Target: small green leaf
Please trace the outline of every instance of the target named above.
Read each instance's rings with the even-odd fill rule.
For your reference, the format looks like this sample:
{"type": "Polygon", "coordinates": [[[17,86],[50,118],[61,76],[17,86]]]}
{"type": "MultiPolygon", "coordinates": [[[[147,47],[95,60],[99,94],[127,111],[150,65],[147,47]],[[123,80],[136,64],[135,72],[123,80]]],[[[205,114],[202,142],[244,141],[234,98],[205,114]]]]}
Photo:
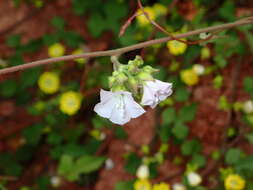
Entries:
{"type": "Polygon", "coordinates": [[[8,38],[6,41],[6,44],[10,47],[16,48],[16,47],[20,46],[20,42],[21,36],[19,35],[12,35],[9,37],[8,38]]]}
{"type": "Polygon", "coordinates": [[[185,141],[182,145],[181,147],[181,151],[183,155],[188,156],[192,154],[198,153],[201,149],[201,144],[198,142],[200,141],[198,141],[194,139],[194,140],[189,141],[185,141]]]}
{"type": "Polygon", "coordinates": [[[105,157],[100,157],[88,155],[85,155],[83,156],[78,159],[77,160],[75,166],[75,170],[79,171],[81,173],[85,174],[95,171],[101,167],[105,160],[105,157]]]}
{"type": "Polygon", "coordinates": [[[251,77],[245,77],[243,83],[244,86],[244,90],[248,93],[253,97],[253,78],[251,77]]]}
{"type": "Polygon", "coordinates": [[[253,144],[253,133],[249,133],[251,134],[247,134],[246,137],[251,144],[253,144]]]}
{"type": "Polygon", "coordinates": [[[121,182],[117,182],[115,186],[115,190],[133,190],[133,181],[119,181],[121,182]]]}
{"type": "Polygon", "coordinates": [[[55,27],[60,30],[64,29],[65,25],[65,22],[63,18],[58,16],[57,16],[53,17],[53,19],[51,20],[51,24],[55,27]]]}
{"type": "Polygon", "coordinates": [[[131,174],[135,174],[137,169],[141,163],[141,160],[136,154],[132,153],[128,156],[127,162],[125,166],[125,170],[131,174]]]}
{"type": "Polygon", "coordinates": [[[186,88],[182,87],[178,88],[175,92],[175,96],[174,94],[175,97],[175,100],[181,102],[182,102],[186,101],[189,97],[190,93],[189,92],[186,88]]]}
{"type": "Polygon", "coordinates": [[[17,85],[16,81],[15,81],[11,79],[7,80],[6,80],[2,82],[1,81],[0,88],[0,95],[4,97],[9,98],[15,95],[17,89],[17,85]]]}
{"type": "Polygon", "coordinates": [[[197,109],[197,105],[195,104],[190,104],[192,105],[183,106],[185,107],[181,108],[178,114],[178,120],[180,120],[182,122],[187,122],[192,121],[195,117],[195,116],[197,109]]]}
{"type": "Polygon", "coordinates": [[[229,149],[226,153],[225,158],[226,163],[229,164],[236,164],[240,159],[242,155],[242,151],[240,149],[234,148],[229,149]]]}
{"type": "Polygon", "coordinates": [[[197,165],[199,167],[204,167],[206,163],[206,158],[202,155],[198,153],[196,154],[194,154],[192,158],[191,162],[193,165],[197,165]]]}
{"type": "Polygon", "coordinates": [[[174,108],[170,107],[170,108],[165,109],[162,114],[163,124],[167,125],[173,123],[175,121],[176,117],[176,113],[174,108]]]}
{"type": "Polygon", "coordinates": [[[72,157],[68,155],[62,155],[60,159],[60,162],[58,166],[58,171],[57,169],[58,174],[64,176],[68,174],[70,172],[71,172],[74,165],[73,157],[72,157]]]}
{"type": "Polygon", "coordinates": [[[187,136],[189,131],[188,127],[183,124],[179,122],[179,123],[175,125],[172,129],[172,134],[177,138],[182,140],[183,139],[187,136]]]}

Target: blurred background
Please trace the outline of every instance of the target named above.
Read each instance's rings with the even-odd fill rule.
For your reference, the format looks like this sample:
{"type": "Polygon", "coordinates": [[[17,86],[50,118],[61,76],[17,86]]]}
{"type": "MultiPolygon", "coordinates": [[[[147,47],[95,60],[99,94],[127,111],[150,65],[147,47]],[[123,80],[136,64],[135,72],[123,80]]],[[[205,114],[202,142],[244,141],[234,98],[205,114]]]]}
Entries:
{"type": "MultiPolygon", "coordinates": [[[[150,65],[160,70],[156,74],[156,79],[173,83],[173,95],[161,103],[154,109],[147,108],[145,114],[123,126],[118,126],[99,116],[92,110],[99,101],[99,89],[109,90],[108,79],[113,70],[110,57],[90,58],[56,63],[7,74],[0,75],[0,190],[50,190],[54,189],[67,190],[187,190],[244,190],[252,190],[253,164],[253,55],[253,44],[252,25],[246,25],[217,33],[211,40],[195,45],[189,45],[176,41],[151,46],[147,48],[129,52],[120,57],[120,61],[125,64],[137,55],[141,55],[146,65],[150,65]]],[[[1,0],[0,5],[0,69],[46,58],[119,48],[144,41],[165,36],[150,24],[144,16],[138,16],[128,27],[122,37],[118,36],[120,29],[125,23],[138,9],[137,1],[133,0],[1,0]]],[[[253,2],[249,0],[142,0],[143,6],[150,17],[172,34],[178,34],[197,29],[230,22],[253,14],[253,2]]],[[[205,38],[209,33],[191,37],[183,40],[193,41],[205,38]]]]}

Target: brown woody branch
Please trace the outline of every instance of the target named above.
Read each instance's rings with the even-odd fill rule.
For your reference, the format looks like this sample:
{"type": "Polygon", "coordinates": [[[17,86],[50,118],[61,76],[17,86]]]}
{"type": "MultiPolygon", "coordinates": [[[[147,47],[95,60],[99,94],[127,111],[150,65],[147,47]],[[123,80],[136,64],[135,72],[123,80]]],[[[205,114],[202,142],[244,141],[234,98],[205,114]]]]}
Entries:
{"type": "MultiPolygon", "coordinates": [[[[0,75],[3,74],[9,73],[39,66],[57,62],[64,61],[75,60],[73,59],[92,57],[100,57],[105,56],[120,55],[124,53],[138,49],[144,48],[155,44],[163,43],[174,39],[170,37],[163,37],[165,38],[161,38],[147,41],[125,47],[112,50],[103,51],[99,51],[74,55],[68,55],[60,57],[54,58],[45,59],[28,63],[21,65],[11,67],[0,70],[0,75]]],[[[175,38],[184,38],[202,33],[219,31],[232,28],[237,27],[242,25],[251,24],[253,23],[253,17],[246,17],[248,18],[241,19],[237,21],[225,24],[218,25],[195,30],[194,31],[190,31],[182,34],[175,35],[175,38]]]]}

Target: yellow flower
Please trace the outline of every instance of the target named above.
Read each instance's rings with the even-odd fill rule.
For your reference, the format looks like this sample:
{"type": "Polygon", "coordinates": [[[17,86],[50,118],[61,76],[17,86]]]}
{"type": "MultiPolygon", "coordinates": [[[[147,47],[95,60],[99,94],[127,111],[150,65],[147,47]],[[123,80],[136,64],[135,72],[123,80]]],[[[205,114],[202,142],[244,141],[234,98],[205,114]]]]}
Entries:
{"type": "Polygon", "coordinates": [[[166,15],[168,11],[167,7],[159,3],[155,3],[157,4],[154,4],[153,9],[156,17],[163,15],[166,15]]]}
{"type": "MultiPolygon", "coordinates": [[[[137,22],[138,22],[140,26],[145,26],[149,24],[149,20],[146,18],[144,14],[142,14],[142,11],[141,9],[138,9],[137,14],[141,14],[142,15],[137,16],[137,22]]],[[[150,7],[144,7],[144,10],[148,15],[151,20],[154,20],[156,18],[154,10],[150,7]]]]}
{"type": "Polygon", "coordinates": [[[152,190],[170,190],[170,188],[169,184],[163,182],[159,184],[156,184],[154,185],[152,190]]]}
{"type": "Polygon", "coordinates": [[[199,78],[197,74],[192,70],[194,69],[187,69],[180,72],[181,81],[182,80],[186,85],[191,86],[192,86],[198,83],[199,82],[199,78]]]}
{"type": "Polygon", "coordinates": [[[172,55],[179,55],[183,54],[186,50],[187,48],[187,44],[185,44],[185,43],[174,40],[170,41],[167,42],[167,47],[169,51],[172,55]]]}
{"type": "Polygon", "coordinates": [[[64,113],[69,115],[73,115],[74,114],[80,109],[82,98],[80,94],[76,92],[72,91],[68,91],[61,95],[60,100],[60,110],[64,113]]]}
{"type": "MultiPolygon", "coordinates": [[[[82,48],[79,48],[75,50],[71,53],[74,55],[85,53],[84,52],[82,48]]],[[[86,63],[86,59],[84,58],[80,58],[73,60],[80,64],[85,64],[86,63]]]]}
{"type": "Polygon", "coordinates": [[[140,179],[142,180],[137,180],[134,184],[134,190],[151,190],[151,184],[148,180],[144,179],[140,179]]]}
{"type": "Polygon", "coordinates": [[[236,174],[230,174],[225,180],[225,189],[228,190],[243,190],[245,187],[245,180],[243,178],[236,174]]]}
{"type": "Polygon", "coordinates": [[[48,55],[51,57],[59,57],[64,55],[65,51],[65,47],[60,43],[56,43],[54,44],[50,46],[49,45],[48,51],[48,55]]]}
{"type": "Polygon", "coordinates": [[[53,72],[45,72],[41,75],[40,76],[38,82],[39,87],[41,91],[47,94],[52,94],[58,91],[59,89],[60,83],[59,76],[53,72]]]}

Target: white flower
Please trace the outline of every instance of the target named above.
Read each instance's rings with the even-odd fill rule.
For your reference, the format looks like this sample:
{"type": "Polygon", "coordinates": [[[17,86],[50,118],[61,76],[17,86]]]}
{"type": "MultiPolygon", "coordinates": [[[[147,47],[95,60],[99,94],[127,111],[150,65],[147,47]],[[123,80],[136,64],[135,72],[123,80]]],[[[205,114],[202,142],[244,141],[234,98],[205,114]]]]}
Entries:
{"type": "Polygon", "coordinates": [[[247,114],[253,113],[253,101],[250,100],[246,101],[243,105],[243,111],[247,114]]]}
{"type": "Polygon", "coordinates": [[[108,170],[112,169],[113,167],[114,169],[114,163],[112,159],[108,158],[105,162],[105,168],[108,170]]]}
{"type": "Polygon", "coordinates": [[[197,186],[202,182],[202,179],[200,175],[194,172],[190,172],[187,176],[187,178],[189,185],[194,186],[192,187],[197,186]]]}
{"type": "Polygon", "coordinates": [[[107,91],[101,89],[100,94],[100,100],[101,102],[96,105],[94,109],[95,112],[101,116],[105,118],[107,118],[112,122],[117,124],[122,125],[130,121],[131,118],[136,118],[145,113],[145,111],[139,104],[135,102],[130,92],[122,91],[113,92],[107,91]]]}
{"type": "Polygon", "coordinates": [[[55,188],[60,186],[61,185],[61,181],[62,181],[60,177],[58,176],[52,176],[50,180],[52,186],[55,187],[55,188]]]}
{"type": "Polygon", "coordinates": [[[183,184],[177,183],[175,184],[174,184],[172,189],[175,190],[186,190],[186,188],[183,184]]]}
{"type": "Polygon", "coordinates": [[[199,64],[194,64],[193,67],[193,71],[198,75],[203,75],[205,71],[205,67],[203,65],[199,64]]]}
{"type": "Polygon", "coordinates": [[[152,81],[147,81],[144,83],[143,90],[143,95],[141,103],[143,105],[148,105],[152,108],[156,107],[156,106],[159,102],[164,100],[169,96],[172,94],[172,83],[163,82],[159,80],[156,80],[152,81]]]}
{"type": "Polygon", "coordinates": [[[142,165],[137,169],[136,176],[140,179],[147,179],[149,176],[149,169],[147,165],[142,165]]]}

